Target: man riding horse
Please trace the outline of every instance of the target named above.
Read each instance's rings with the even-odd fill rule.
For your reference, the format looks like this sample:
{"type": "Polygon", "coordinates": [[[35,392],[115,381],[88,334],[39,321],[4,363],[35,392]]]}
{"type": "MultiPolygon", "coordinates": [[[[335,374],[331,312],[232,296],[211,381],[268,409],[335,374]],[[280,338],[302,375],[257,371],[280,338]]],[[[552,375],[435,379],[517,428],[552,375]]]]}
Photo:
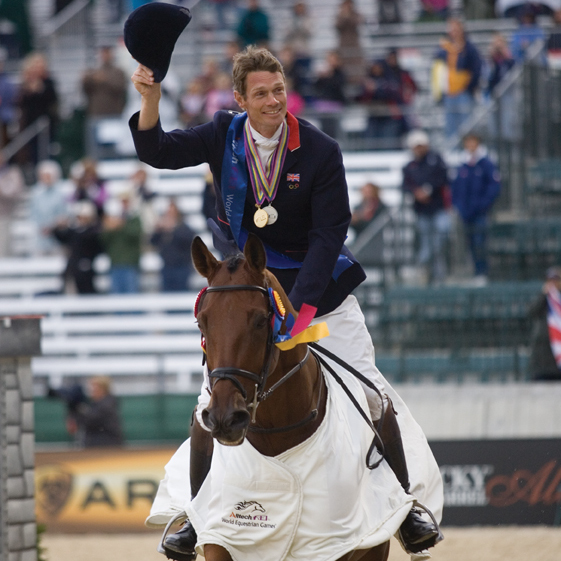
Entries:
{"type": "MultiPolygon", "coordinates": [[[[155,62],[129,40],[127,46],[139,64],[131,79],[141,98],[141,110],[130,118],[130,127],[139,159],[158,169],[176,169],[208,163],[212,172],[217,199],[218,223],[210,223],[216,249],[226,256],[239,252],[250,234],[257,235],[266,248],[268,269],[275,275],[297,311],[305,304],[317,308],[317,318],[327,323],[330,334],[323,345],[371,380],[383,396],[383,404],[376,392],[363,384],[372,420],[376,423],[385,407],[383,431],[384,457],[405,491],[419,497],[439,517],[442,507],[442,488],[438,468],[422,432],[405,405],[374,364],[374,348],[357,301],[350,293],[366,278],[363,269],[344,244],[351,217],[345,173],[340,148],[336,142],[307,121],[296,118],[288,112],[285,77],[282,65],[268,50],[251,46],[234,57],[233,78],[235,98],[242,112],[218,111],[211,122],[186,130],[162,131],[159,119],[160,82],[166,72],[169,58],[155,62]],[[404,430],[405,450],[401,437],[404,430]]],[[[201,417],[210,400],[208,375],[205,371],[205,378],[191,430],[191,495],[196,495],[209,470],[212,456],[212,438],[201,417]]],[[[437,527],[423,518],[419,509],[413,507],[400,528],[400,539],[407,552],[417,553],[435,545],[442,537],[437,527]]],[[[193,558],[197,535],[188,520],[181,530],[167,537],[165,543],[166,551],[193,558]]],[[[141,18],[125,30],[131,38],[144,25],[141,18]]],[[[164,5],[147,4],[155,11],[164,5]]],[[[159,25],[154,18],[149,25],[159,25]]]]}

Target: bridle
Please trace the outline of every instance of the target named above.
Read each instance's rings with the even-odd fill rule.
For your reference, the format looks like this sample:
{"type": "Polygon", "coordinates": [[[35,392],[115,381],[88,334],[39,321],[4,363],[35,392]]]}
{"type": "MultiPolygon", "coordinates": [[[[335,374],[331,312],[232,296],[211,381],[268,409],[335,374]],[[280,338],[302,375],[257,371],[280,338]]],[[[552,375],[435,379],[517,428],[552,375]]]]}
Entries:
{"type": "MultiPolygon", "coordinates": [[[[268,288],[257,285],[239,284],[241,285],[227,285],[207,287],[199,294],[196,305],[195,314],[197,314],[204,295],[214,292],[249,291],[261,292],[265,297],[268,308],[268,331],[265,358],[260,374],[256,374],[247,370],[235,367],[217,367],[208,373],[211,384],[211,389],[218,380],[228,380],[239,390],[252,414],[249,430],[254,432],[265,433],[283,432],[298,428],[315,419],[318,415],[322,394],[320,385],[317,405],[306,418],[286,427],[274,428],[266,428],[255,426],[256,413],[258,405],[266,399],[281,385],[301,369],[310,357],[309,347],[304,358],[270,388],[265,390],[270,372],[274,347],[274,333],[271,325],[275,313],[268,288]],[[247,378],[256,384],[253,398],[249,403],[246,390],[237,377],[247,378]]],[[[320,376],[320,383],[324,377],[320,376]]]]}

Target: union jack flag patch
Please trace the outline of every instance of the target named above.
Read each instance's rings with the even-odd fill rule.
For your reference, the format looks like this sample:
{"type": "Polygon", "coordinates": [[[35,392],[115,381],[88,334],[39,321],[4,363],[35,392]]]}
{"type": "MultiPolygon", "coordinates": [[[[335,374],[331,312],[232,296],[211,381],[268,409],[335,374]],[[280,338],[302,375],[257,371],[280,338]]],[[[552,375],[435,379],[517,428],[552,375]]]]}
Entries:
{"type": "Polygon", "coordinates": [[[287,173],[287,181],[290,182],[299,182],[300,180],[300,174],[293,174],[289,173],[288,175],[287,173]]]}

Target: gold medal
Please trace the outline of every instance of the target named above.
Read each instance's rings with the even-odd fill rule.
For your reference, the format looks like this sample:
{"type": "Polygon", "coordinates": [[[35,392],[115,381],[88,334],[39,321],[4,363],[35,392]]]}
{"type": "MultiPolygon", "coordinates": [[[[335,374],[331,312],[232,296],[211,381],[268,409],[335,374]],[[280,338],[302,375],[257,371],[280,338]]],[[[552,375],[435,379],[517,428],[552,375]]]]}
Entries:
{"type": "Polygon", "coordinates": [[[269,216],[267,212],[264,210],[260,208],[258,208],[254,215],[254,223],[258,228],[262,228],[266,226],[269,220],[269,216]]]}
{"type": "Polygon", "coordinates": [[[270,204],[264,208],[264,210],[267,214],[268,216],[268,220],[267,225],[271,225],[275,223],[277,221],[278,217],[278,211],[270,204]]]}

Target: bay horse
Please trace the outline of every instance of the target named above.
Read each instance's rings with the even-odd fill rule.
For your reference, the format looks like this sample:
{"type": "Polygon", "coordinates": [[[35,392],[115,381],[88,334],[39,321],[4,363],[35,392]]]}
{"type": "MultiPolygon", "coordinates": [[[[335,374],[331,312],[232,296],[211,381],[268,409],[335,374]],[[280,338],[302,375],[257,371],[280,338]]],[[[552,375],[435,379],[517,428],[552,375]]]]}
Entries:
{"type": "MultiPolygon", "coordinates": [[[[289,350],[280,351],[274,344],[272,322],[277,304],[286,308],[286,317],[290,314],[297,315],[276,277],[266,269],[266,255],[263,245],[258,237],[250,234],[242,254],[220,261],[215,258],[198,236],[192,244],[192,258],[196,269],[208,282],[208,288],[202,290],[197,301],[195,314],[203,338],[211,388],[210,403],[202,413],[203,421],[219,444],[228,447],[239,446],[246,440],[263,456],[274,457],[296,447],[311,437],[318,429],[326,417],[328,390],[321,368],[306,344],[298,344],[289,350]],[[273,298],[269,289],[278,294],[273,298]],[[270,298],[277,299],[276,305],[270,298]]],[[[350,548],[338,561],[386,561],[389,554],[389,540],[364,550],[350,548]]],[[[230,553],[221,545],[204,543],[204,556],[207,561],[233,561],[230,553]]],[[[281,331],[285,330],[285,318],[281,331]]]]}

